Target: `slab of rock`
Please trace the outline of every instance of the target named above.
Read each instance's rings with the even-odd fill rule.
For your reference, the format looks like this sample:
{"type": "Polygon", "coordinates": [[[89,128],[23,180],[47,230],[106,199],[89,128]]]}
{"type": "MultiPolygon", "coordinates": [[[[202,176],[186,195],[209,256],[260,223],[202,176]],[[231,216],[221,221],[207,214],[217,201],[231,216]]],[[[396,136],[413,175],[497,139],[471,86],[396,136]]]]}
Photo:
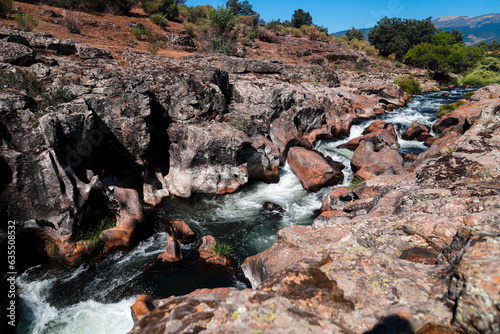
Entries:
{"type": "Polygon", "coordinates": [[[162,217],[162,230],[164,230],[171,235],[177,240],[179,240],[179,242],[188,244],[193,242],[197,240],[195,232],[190,228],[188,224],[183,221],[171,220],[162,217]]]}
{"type": "Polygon", "coordinates": [[[167,236],[167,243],[165,249],[165,251],[158,255],[157,260],[161,260],[165,262],[177,262],[182,260],[182,255],[181,248],[179,243],[175,238],[171,236],[167,236]]]}
{"type": "Polygon", "coordinates": [[[336,187],[327,195],[323,198],[322,203],[321,210],[324,211],[342,210],[346,205],[354,200],[355,196],[351,190],[345,187],[336,187]]]}
{"type": "Polygon", "coordinates": [[[377,150],[377,144],[371,141],[363,140],[355,151],[351,160],[351,167],[356,172],[364,166],[375,164],[381,166],[386,170],[390,170],[395,173],[403,173],[404,171],[402,166],[403,158],[397,150],[385,146],[377,150]]]}
{"type": "Polygon", "coordinates": [[[0,62],[5,63],[16,65],[27,66],[31,65],[34,61],[35,57],[34,51],[28,47],[21,44],[13,43],[0,40],[0,62]]]}
{"type": "Polygon", "coordinates": [[[102,58],[109,59],[113,58],[111,54],[108,50],[102,48],[86,45],[88,44],[81,43],[77,43],[75,44],[76,50],[76,54],[79,58],[84,59],[89,59],[102,58]]]}
{"type": "Polygon", "coordinates": [[[402,134],[402,139],[409,140],[413,140],[420,136],[420,135],[424,133],[428,133],[430,130],[430,128],[424,125],[419,123],[414,122],[410,124],[410,125],[403,135],[402,134]]]}
{"type": "Polygon", "coordinates": [[[355,138],[346,143],[344,143],[338,147],[345,148],[351,150],[356,150],[358,147],[361,141],[366,140],[373,142],[376,146],[375,150],[379,150],[386,146],[392,149],[396,150],[400,147],[396,133],[392,124],[388,124],[384,129],[372,131],[360,137],[355,138]]]}
{"type": "Polygon", "coordinates": [[[334,168],[318,153],[301,147],[292,147],[289,152],[288,157],[288,163],[299,179],[304,189],[311,191],[316,191],[323,187],[337,184],[343,181],[343,173],[340,171],[334,168]]]}

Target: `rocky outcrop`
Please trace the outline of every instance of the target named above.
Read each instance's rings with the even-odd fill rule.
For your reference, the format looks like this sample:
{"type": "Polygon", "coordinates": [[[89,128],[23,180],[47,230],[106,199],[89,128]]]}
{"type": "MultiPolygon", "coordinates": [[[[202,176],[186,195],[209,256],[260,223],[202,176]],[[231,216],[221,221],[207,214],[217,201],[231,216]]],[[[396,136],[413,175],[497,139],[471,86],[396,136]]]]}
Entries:
{"type": "Polygon", "coordinates": [[[33,50],[21,44],[7,42],[3,40],[0,40],[0,63],[5,63],[24,66],[30,65],[34,62],[35,54],[33,50]]]}
{"type": "Polygon", "coordinates": [[[322,187],[334,185],[342,182],[343,178],[343,173],[334,167],[331,166],[319,153],[300,147],[292,147],[289,152],[288,159],[288,163],[299,179],[304,189],[311,191],[317,191],[322,187]]]}
{"type": "Polygon", "coordinates": [[[325,208],[333,210],[348,206],[334,204],[342,198],[348,203],[359,203],[355,218],[334,214],[329,220],[328,215],[318,217],[312,227],[293,226],[279,231],[275,245],[264,252],[246,260],[243,269],[254,288],[288,298],[297,306],[342,325],[355,332],[369,331],[392,321],[406,322],[408,328],[416,332],[437,328],[451,332],[457,329],[468,332],[495,332],[499,314],[493,305],[498,305],[498,295],[491,278],[498,274],[498,264],[494,255],[498,253],[498,207],[500,203],[498,162],[499,157],[498,126],[500,119],[500,99],[482,110],[479,118],[463,136],[455,135],[444,139],[449,151],[432,149],[445,144],[437,142],[415,165],[415,173],[398,176],[379,175],[353,188],[354,196],[348,196],[350,191],[340,188],[329,195],[325,208]],[[421,312],[430,308],[424,305],[431,305],[433,312],[421,312]],[[371,203],[368,207],[360,202],[371,203]]]}
{"type": "Polygon", "coordinates": [[[164,331],[172,326],[176,332],[189,332],[196,326],[200,332],[211,332],[216,328],[234,332],[246,332],[250,329],[286,332],[289,324],[308,322],[309,332],[387,332],[397,327],[399,331],[422,333],[463,331],[477,333],[498,331],[498,290],[494,279],[498,274],[498,253],[500,192],[499,147],[500,99],[481,110],[480,116],[463,135],[453,133],[440,139],[411,166],[412,173],[373,176],[350,190],[339,188],[327,196],[324,205],[327,211],[316,219],[313,226],[290,226],[279,231],[274,245],[262,253],[246,259],[242,267],[254,290],[233,291],[230,295],[200,296],[171,297],[135,324],[133,333],[149,332],[157,325],[164,331]],[[209,310],[205,307],[203,297],[213,301],[209,310]],[[350,211],[350,215],[339,215],[339,210],[350,211]]]}
{"type": "Polygon", "coordinates": [[[456,109],[442,116],[438,122],[433,125],[433,130],[441,135],[441,136],[446,135],[451,132],[461,134],[468,130],[474,122],[480,115],[482,109],[492,102],[488,100],[484,100],[482,101],[469,103],[460,106],[456,109]]]}

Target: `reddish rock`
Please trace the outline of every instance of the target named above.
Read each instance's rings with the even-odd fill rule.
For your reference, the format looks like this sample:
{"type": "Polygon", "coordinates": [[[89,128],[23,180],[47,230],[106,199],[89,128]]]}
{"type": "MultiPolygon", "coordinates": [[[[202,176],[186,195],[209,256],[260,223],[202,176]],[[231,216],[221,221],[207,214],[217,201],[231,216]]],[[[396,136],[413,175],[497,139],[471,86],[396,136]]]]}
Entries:
{"type": "Polygon", "coordinates": [[[289,152],[288,159],[290,166],[299,179],[304,189],[311,191],[316,191],[323,187],[337,184],[343,181],[343,173],[340,171],[334,168],[318,153],[301,147],[292,147],[289,152]]]}
{"type": "Polygon", "coordinates": [[[373,132],[378,131],[376,130],[381,130],[386,128],[388,124],[378,119],[376,119],[363,131],[363,135],[373,132]]]}
{"type": "Polygon", "coordinates": [[[423,133],[428,133],[430,130],[430,128],[424,125],[419,123],[413,122],[408,128],[402,136],[402,139],[409,140],[413,140],[423,133]]]}
{"type": "Polygon", "coordinates": [[[155,308],[153,299],[150,296],[143,294],[137,298],[135,302],[131,307],[131,312],[134,323],[135,324],[136,324],[145,316],[151,312],[155,308]]]}
{"type": "Polygon", "coordinates": [[[388,146],[394,149],[399,149],[399,145],[396,133],[392,124],[389,124],[386,129],[377,130],[369,133],[363,136],[359,137],[353,139],[348,142],[341,145],[338,147],[345,148],[351,150],[356,150],[362,140],[369,140],[376,143],[377,147],[388,146]]]}
{"type": "Polygon", "coordinates": [[[391,149],[387,146],[383,147],[378,150],[376,144],[367,140],[363,140],[355,151],[351,160],[351,166],[356,172],[366,165],[376,164],[388,170],[392,170],[394,173],[399,174],[404,172],[402,165],[403,159],[396,149],[391,149]]]}
{"type": "Polygon", "coordinates": [[[416,140],[423,142],[427,141],[430,138],[434,138],[430,133],[426,132],[424,132],[417,136],[416,140]]]}
{"type": "Polygon", "coordinates": [[[351,190],[345,187],[336,187],[333,191],[328,194],[323,198],[321,210],[324,211],[342,210],[348,203],[354,200],[354,195],[351,190]]]}
{"type": "Polygon", "coordinates": [[[171,220],[162,217],[162,229],[164,230],[182,243],[191,243],[197,240],[196,235],[192,229],[190,228],[188,224],[183,221],[171,220]]]}
{"type": "Polygon", "coordinates": [[[417,158],[417,154],[407,153],[403,155],[403,160],[406,162],[412,162],[417,158]]]}
{"type": "Polygon", "coordinates": [[[178,261],[182,260],[182,255],[181,248],[179,243],[175,238],[171,236],[167,236],[167,242],[166,247],[164,252],[158,255],[157,260],[161,260],[165,262],[178,262],[178,261]]]}
{"type": "Polygon", "coordinates": [[[471,98],[471,101],[476,101],[492,99],[496,99],[500,98],[500,84],[492,84],[494,85],[489,85],[481,88],[477,91],[474,94],[471,98]]]}
{"type": "Polygon", "coordinates": [[[103,231],[99,238],[104,244],[108,251],[119,248],[130,246],[133,240],[135,230],[138,224],[142,223],[144,220],[144,211],[138,192],[133,189],[126,189],[115,186],[111,186],[110,189],[120,206],[120,214],[117,218],[116,227],[103,231]]]}
{"type": "Polygon", "coordinates": [[[296,145],[300,142],[299,135],[296,127],[291,116],[279,118],[272,122],[270,128],[270,137],[273,143],[279,148],[281,160],[284,158],[288,148],[291,146],[296,145]]]}
{"type": "Polygon", "coordinates": [[[436,138],[432,136],[428,137],[424,142],[424,145],[428,147],[432,146],[433,144],[438,138],[436,138]]]}
{"type": "Polygon", "coordinates": [[[216,241],[214,237],[210,235],[209,235],[202,237],[202,243],[199,248],[200,257],[206,259],[213,257],[217,255],[213,248],[215,247],[216,241]]]}
{"type": "Polygon", "coordinates": [[[216,241],[214,237],[210,235],[202,237],[202,243],[199,248],[200,259],[201,257],[207,263],[223,266],[230,267],[234,267],[233,263],[230,259],[215,252],[214,248],[216,244],[216,241]]]}
{"type": "Polygon", "coordinates": [[[433,126],[433,130],[438,133],[444,135],[450,132],[454,132],[460,134],[462,134],[471,127],[472,124],[479,118],[481,111],[491,103],[491,100],[482,100],[482,101],[465,104],[460,106],[456,109],[448,113],[441,117],[439,121],[433,126]]]}
{"type": "Polygon", "coordinates": [[[351,104],[355,114],[358,119],[370,119],[379,116],[385,115],[385,111],[382,107],[382,105],[378,102],[379,98],[375,96],[357,95],[350,96],[351,104]]]}
{"type": "Polygon", "coordinates": [[[383,174],[386,170],[387,169],[375,163],[371,163],[373,164],[364,165],[356,172],[354,176],[358,178],[363,178],[361,179],[367,180],[374,176],[375,176],[383,174]]]}
{"type": "Polygon", "coordinates": [[[406,104],[407,94],[399,86],[395,85],[371,85],[367,87],[364,87],[357,89],[361,92],[368,94],[373,94],[378,96],[379,102],[389,106],[390,105],[395,105],[401,107],[406,104]]]}

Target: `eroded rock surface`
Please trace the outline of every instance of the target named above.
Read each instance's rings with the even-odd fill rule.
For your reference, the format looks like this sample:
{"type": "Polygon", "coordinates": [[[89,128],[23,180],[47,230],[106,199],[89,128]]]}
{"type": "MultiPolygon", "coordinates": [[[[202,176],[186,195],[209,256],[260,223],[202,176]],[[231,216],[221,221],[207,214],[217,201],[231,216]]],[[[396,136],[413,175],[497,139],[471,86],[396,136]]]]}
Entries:
{"type": "MultiPolygon", "coordinates": [[[[201,323],[182,316],[182,327],[175,327],[181,332],[189,332],[188,327],[200,323],[199,331],[211,333],[215,326],[237,333],[248,332],[240,326],[241,321],[254,330],[287,332],[291,324],[307,322],[312,332],[375,333],[397,331],[421,333],[451,333],[455,332],[492,333],[498,331],[499,308],[498,269],[500,202],[500,150],[500,100],[496,100],[479,110],[479,116],[463,135],[455,133],[442,137],[412,165],[408,172],[397,175],[373,175],[352,189],[337,188],[324,199],[322,213],[311,226],[291,226],[279,231],[274,245],[266,251],[246,259],[243,269],[254,290],[235,291],[217,301],[208,315],[200,308],[192,309],[195,315],[206,315],[201,323]],[[256,299],[261,303],[264,317],[255,315],[251,320],[243,314],[253,312],[256,299]],[[268,310],[268,300],[276,308],[268,310]],[[287,312],[294,312],[294,317],[288,318],[287,312]]],[[[164,326],[178,308],[172,304],[151,312],[164,326]]],[[[132,333],[145,332],[155,321],[137,323],[132,333]]],[[[187,295],[182,303],[200,304],[187,295]]]]}

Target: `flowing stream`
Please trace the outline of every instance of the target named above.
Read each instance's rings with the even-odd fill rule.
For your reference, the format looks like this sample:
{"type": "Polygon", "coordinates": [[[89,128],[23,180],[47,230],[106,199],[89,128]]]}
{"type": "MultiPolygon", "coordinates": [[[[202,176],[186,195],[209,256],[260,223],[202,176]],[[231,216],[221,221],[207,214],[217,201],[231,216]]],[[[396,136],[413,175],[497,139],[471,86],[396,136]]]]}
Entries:
{"type": "MultiPolygon", "coordinates": [[[[164,272],[155,272],[142,275],[143,268],[165,249],[166,233],[158,232],[132,250],[114,252],[101,260],[85,264],[76,269],[58,268],[46,265],[31,268],[18,278],[21,319],[17,333],[81,333],[98,334],[127,333],[133,326],[130,308],[139,294],[145,293],[157,298],[186,294],[198,288],[211,288],[225,286],[245,288],[247,283],[240,277],[231,276],[216,269],[185,266],[164,272]]],[[[245,187],[235,194],[222,196],[196,196],[192,199],[170,201],[160,210],[148,212],[149,220],[155,220],[158,214],[167,218],[186,221],[200,237],[208,234],[234,246],[233,259],[239,266],[246,257],[254,255],[270,247],[274,242],[277,230],[293,224],[311,224],[314,218],[313,212],[321,207],[321,200],[332,188],[325,188],[316,193],[306,192],[287,163],[280,171],[280,182],[276,184],[256,183],[245,187]],[[286,209],[282,217],[263,216],[259,212],[263,201],[271,201],[286,209]]],[[[436,110],[443,103],[449,103],[459,100],[470,89],[454,88],[446,98],[442,92],[425,93],[413,98],[407,107],[400,108],[380,118],[384,121],[394,124],[399,137],[413,121],[431,126],[437,121],[436,110]]],[[[348,185],[353,178],[349,163],[352,151],[335,148],[340,144],[359,136],[372,121],[367,121],[352,127],[349,137],[332,141],[319,141],[315,148],[345,165],[343,185],[348,185]]],[[[421,142],[400,140],[402,153],[419,153],[427,149],[421,142]]],[[[183,246],[183,252],[188,259],[197,244],[183,246]]]]}

